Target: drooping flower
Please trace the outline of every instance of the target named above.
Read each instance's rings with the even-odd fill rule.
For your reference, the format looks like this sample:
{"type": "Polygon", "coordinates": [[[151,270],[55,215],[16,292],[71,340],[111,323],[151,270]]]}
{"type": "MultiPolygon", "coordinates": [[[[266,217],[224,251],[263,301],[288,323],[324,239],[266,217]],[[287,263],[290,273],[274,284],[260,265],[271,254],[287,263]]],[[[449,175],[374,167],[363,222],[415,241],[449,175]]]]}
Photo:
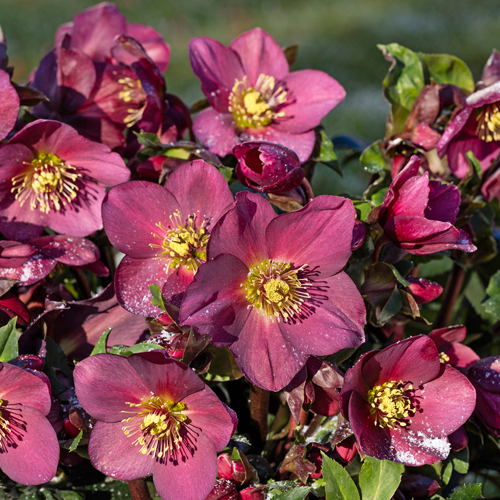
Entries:
{"type": "Polygon", "coordinates": [[[10,81],[10,75],[2,69],[0,69],[0,141],[4,139],[13,129],[18,116],[20,102],[18,95],[14,87],[10,81]]]}
{"type": "Polygon", "coordinates": [[[11,240],[23,241],[39,235],[46,226],[57,232],[80,237],[86,236],[102,227],[100,208],[107,187],[124,182],[129,178],[130,173],[120,156],[106,146],[92,142],[82,137],[70,126],[52,120],[38,120],[25,127],[0,149],[0,231],[11,240]]]}
{"type": "Polygon", "coordinates": [[[180,312],[180,323],[193,326],[200,334],[211,334],[213,345],[229,347],[242,371],[252,383],[268,390],[278,391],[286,386],[305,364],[310,355],[327,355],[348,347],[357,347],[364,341],[365,307],[356,286],[342,269],[351,255],[351,244],[355,215],[352,203],[344,198],[320,195],[301,210],[277,216],[269,204],[260,195],[244,192],[237,195],[236,206],[229,211],[213,229],[208,249],[208,261],[201,266],[187,290],[180,312]]]}
{"type": "Polygon", "coordinates": [[[480,359],[478,355],[469,347],[461,343],[465,340],[466,334],[466,326],[456,325],[434,330],[429,333],[429,336],[434,342],[438,348],[441,362],[449,364],[454,367],[466,368],[470,366],[480,359]]]}
{"type": "Polygon", "coordinates": [[[497,436],[500,436],[500,356],[491,356],[480,360],[473,364],[467,371],[467,377],[476,389],[477,397],[476,407],[473,415],[478,418],[488,431],[497,436]]]}
{"type": "Polygon", "coordinates": [[[105,198],[102,209],[105,232],[114,246],[126,255],[118,267],[115,279],[116,292],[119,303],[130,312],[145,316],[156,316],[162,312],[158,307],[152,305],[149,284],[155,284],[163,288],[169,277],[173,288],[164,294],[169,295],[182,293],[200,264],[205,261],[207,241],[214,224],[233,202],[233,197],[224,178],[216,168],[200,159],[182,165],[174,170],[167,180],[165,187],[145,181],[134,181],[112,188],[105,198]]]}
{"type": "Polygon", "coordinates": [[[0,363],[0,469],[12,480],[25,485],[36,485],[44,483],[52,479],[56,474],[59,457],[59,446],[56,434],[46,417],[51,410],[51,397],[49,387],[42,379],[18,367],[5,363],[0,363]]]}
{"type": "Polygon", "coordinates": [[[464,424],[473,412],[476,400],[474,388],[463,374],[450,366],[440,362],[439,353],[433,341],[423,334],[399,342],[379,351],[372,351],[362,356],[353,368],[347,371],[341,393],[341,407],[343,415],[349,420],[360,450],[367,455],[380,459],[385,459],[411,466],[430,464],[445,459],[451,450],[448,436],[464,424]]]}
{"type": "Polygon", "coordinates": [[[191,64],[194,72],[201,82],[203,91],[211,106],[196,117],[193,125],[194,133],[203,145],[216,154],[223,156],[230,153],[240,141],[258,140],[270,141],[282,144],[296,152],[301,162],[305,162],[311,154],[315,141],[314,127],[318,126],[325,115],[344,99],[345,91],[338,82],[325,73],[314,70],[303,70],[290,73],[288,63],[283,51],[270,35],[258,27],[239,36],[227,47],[213,39],[201,37],[192,40],[189,47],[191,64]]]}
{"type": "Polygon", "coordinates": [[[378,213],[378,221],[384,230],[385,236],[403,249],[410,253],[419,255],[435,253],[444,250],[456,249],[471,253],[477,249],[471,242],[466,232],[454,226],[460,205],[460,191],[452,184],[445,184],[435,180],[430,180],[427,172],[419,176],[420,158],[413,156],[405,167],[392,182],[384,198],[382,205],[376,209],[378,213]]]}
{"type": "Polygon", "coordinates": [[[165,500],[204,500],[213,487],[217,471],[217,453],[226,446],[235,428],[234,413],[222,404],[210,388],[187,366],[170,358],[161,351],[150,351],[125,358],[117,355],[99,354],[85,359],[77,365],[74,373],[76,394],[81,405],[97,421],[91,432],[88,451],[93,466],[108,476],[127,481],[151,475],[160,496],[165,500]]]}
{"type": "Polygon", "coordinates": [[[252,141],[235,146],[233,153],[238,160],[235,172],[241,183],[259,192],[281,194],[296,188],[300,185],[305,174],[297,156],[294,152],[283,146],[263,141],[252,141]]]}

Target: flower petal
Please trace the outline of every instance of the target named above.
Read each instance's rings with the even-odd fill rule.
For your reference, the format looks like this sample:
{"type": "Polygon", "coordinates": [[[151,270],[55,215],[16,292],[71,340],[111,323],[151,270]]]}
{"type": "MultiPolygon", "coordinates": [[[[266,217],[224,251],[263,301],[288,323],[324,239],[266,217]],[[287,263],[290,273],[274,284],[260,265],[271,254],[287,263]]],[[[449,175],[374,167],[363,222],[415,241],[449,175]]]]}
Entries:
{"type": "Polygon", "coordinates": [[[3,140],[11,131],[14,127],[18,116],[19,106],[19,98],[15,89],[10,82],[10,77],[8,73],[0,69],[0,94],[2,98],[0,102],[0,115],[2,118],[0,124],[0,140],[3,140]]]}

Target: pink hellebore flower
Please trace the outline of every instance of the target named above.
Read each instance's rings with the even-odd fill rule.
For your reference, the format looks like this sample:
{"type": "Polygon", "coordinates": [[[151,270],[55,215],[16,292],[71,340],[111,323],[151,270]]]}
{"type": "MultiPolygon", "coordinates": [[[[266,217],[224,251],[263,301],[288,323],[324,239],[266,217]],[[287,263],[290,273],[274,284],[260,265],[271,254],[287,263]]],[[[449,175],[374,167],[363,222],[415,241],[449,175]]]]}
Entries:
{"type": "Polygon", "coordinates": [[[105,231],[113,245],[127,256],[119,264],[115,278],[115,285],[118,302],[128,311],[145,316],[158,316],[162,311],[151,303],[150,283],[163,287],[169,278],[172,284],[165,292],[166,297],[182,294],[198,267],[206,258],[206,246],[214,224],[233,202],[233,197],[224,178],[215,167],[200,159],[182,165],[175,169],[166,181],[165,187],[146,181],[134,181],[112,188],[106,196],[102,208],[105,231]]]}
{"type": "Polygon", "coordinates": [[[477,395],[477,401],[474,415],[479,419],[489,432],[500,437],[500,356],[491,356],[480,360],[473,364],[467,372],[467,376],[475,388],[477,395]]]}
{"type": "Polygon", "coordinates": [[[385,459],[411,466],[431,464],[446,458],[451,450],[448,436],[464,424],[473,412],[475,404],[475,390],[465,376],[451,366],[441,363],[438,351],[433,341],[423,334],[399,342],[379,351],[372,351],[362,356],[355,366],[346,372],[341,395],[342,413],[349,421],[361,452],[378,459],[385,459]]]}
{"type": "Polygon", "coordinates": [[[461,229],[457,229],[454,225],[459,209],[461,199],[459,190],[453,184],[445,184],[435,180],[429,180],[428,173],[419,176],[420,160],[417,156],[412,156],[405,168],[400,172],[392,182],[378,211],[378,221],[384,230],[385,236],[407,252],[419,255],[430,254],[445,250],[457,249],[467,252],[472,252],[477,249],[471,242],[467,233],[461,229]]]}
{"type": "Polygon", "coordinates": [[[40,378],[16,366],[0,362],[0,469],[10,478],[14,481],[26,485],[36,485],[44,483],[50,480],[55,476],[59,459],[59,446],[56,434],[46,417],[51,410],[51,398],[49,386],[40,378]]]}
{"type": "Polygon", "coordinates": [[[364,341],[365,309],[363,301],[355,285],[342,269],[351,255],[351,244],[355,215],[354,207],[348,199],[331,196],[318,196],[301,210],[277,216],[270,204],[259,195],[246,192],[238,193],[235,207],[226,213],[213,229],[208,248],[208,261],[201,266],[187,290],[180,312],[180,322],[192,326],[202,334],[211,334],[214,346],[228,346],[233,354],[239,367],[252,383],[267,390],[277,391],[286,386],[305,364],[310,355],[324,356],[349,347],[357,347],[364,341]]]}
{"type": "Polygon", "coordinates": [[[57,232],[80,237],[87,236],[102,227],[100,208],[107,187],[126,181],[130,173],[119,155],[111,152],[108,147],[83,138],[71,127],[59,122],[47,120],[38,120],[23,128],[5,145],[0,148],[0,231],[10,239],[23,241],[39,235],[46,226],[57,232]]]}
{"type": "Polygon", "coordinates": [[[454,367],[466,368],[470,366],[480,359],[478,355],[469,347],[460,343],[465,340],[466,334],[466,326],[451,326],[431,331],[428,336],[432,339],[438,348],[441,362],[449,364],[454,367]]]}
{"type": "Polygon", "coordinates": [[[211,106],[196,117],[193,125],[194,133],[201,143],[214,153],[223,156],[232,152],[233,147],[241,141],[256,140],[270,141],[282,144],[296,152],[302,164],[310,157],[315,141],[314,127],[320,124],[322,118],[345,98],[345,91],[338,82],[325,73],[314,70],[303,70],[290,73],[289,66],[283,51],[270,35],[258,27],[239,36],[227,47],[210,38],[200,37],[192,40],[189,47],[191,64],[194,72],[201,82],[203,91],[211,106]]]}
{"type": "Polygon", "coordinates": [[[106,475],[126,481],[152,475],[158,493],[163,500],[204,500],[213,487],[217,472],[217,453],[226,446],[235,428],[235,413],[223,405],[208,386],[187,366],[170,358],[160,350],[125,357],[107,354],[99,354],[85,359],[77,364],[74,374],[76,394],[81,405],[97,421],[91,432],[88,451],[93,466],[106,475]]]}
{"type": "Polygon", "coordinates": [[[301,166],[297,155],[286,147],[273,143],[261,141],[251,141],[235,146],[233,153],[238,160],[235,171],[238,178],[242,184],[259,192],[281,194],[296,188],[300,185],[305,175],[305,171],[301,166]]]}
{"type": "Polygon", "coordinates": [[[20,103],[18,95],[14,87],[10,81],[10,75],[4,70],[0,69],[0,141],[2,140],[11,132],[15,125],[18,117],[19,107],[20,103]]]}

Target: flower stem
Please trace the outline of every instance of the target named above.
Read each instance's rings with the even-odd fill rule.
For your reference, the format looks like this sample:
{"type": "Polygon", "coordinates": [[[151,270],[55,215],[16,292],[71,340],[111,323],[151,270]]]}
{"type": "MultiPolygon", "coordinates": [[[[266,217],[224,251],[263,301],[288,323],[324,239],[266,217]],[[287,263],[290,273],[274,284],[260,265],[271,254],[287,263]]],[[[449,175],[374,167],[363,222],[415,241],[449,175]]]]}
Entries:
{"type": "Polygon", "coordinates": [[[467,270],[463,267],[454,262],[454,264],[448,279],[443,296],[442,304],[433,326],[434,330],[448,326],[452,318],[453,310],[456,302],[460,294],[467,270]]]}
{"type": "Polygon", "coordinates": [[[257,427],[261,443],[265,443],[268,432],[268,420],[267,422],[269,407],[270,392],[255,386],[252,384],[250,388],[250,418],[254,426],[257,427]]]}
{"type": "Polygon", "coordinates": [[[310,183],[307,179],[308,178],[304,177],[301,185],[304,190],[308,202],[312,200],[314,197],[314,193],[312,189],[312,187],[310,183]]]}
{"type": "Polygon", "coordinates": [[[131,495],[132,500],[152,500],[146,482],[145,478],[140,478],[134,480],[128,481],[128,484],[131,495]]]}

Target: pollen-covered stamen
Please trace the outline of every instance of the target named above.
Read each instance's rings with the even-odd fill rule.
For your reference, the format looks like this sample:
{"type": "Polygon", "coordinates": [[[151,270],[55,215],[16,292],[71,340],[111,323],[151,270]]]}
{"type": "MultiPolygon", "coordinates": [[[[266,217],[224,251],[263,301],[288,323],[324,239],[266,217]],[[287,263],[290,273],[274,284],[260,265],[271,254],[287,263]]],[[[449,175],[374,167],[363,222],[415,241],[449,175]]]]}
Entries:
{"type": "Polygon", "coordinates": [[[128,424],[121,428],[127,437],[135,438],[134,444],[141,447],[139,452],[145,455],[151,455],[157,458],[162,458],[180,448],[182,441],[181,431],[182,425],[188,417],[182,413],[187,409],[186,405],[182,402],[175,403],[170,400],[164,400],[158,396],[154,396],[138,404],[130,403],[126,403],[132,408],[138,408],[138,411],[122,412],[125,413],[133,413],[134,415],[121,421],[128,424]]]}
{"type": "Polygon", "coordinates": [[[7,447],[8,435],[11,431],[8,420],[4,418],[1,408],[5,406],[6,402],[5,401],[0,399],[0,448],[5,448],[7,447]]]}
{"type": "Polygon", "coordinates": [[[229,104],[228,109],[232,113],[237,126],[241,129],[252,128],[260,128],[269,125],[272,121],[285,116],[284,111],[279,111],[279,107],[287,102],[287,92],[284,87],[280,85],[276,88],[276,82],[274,77],[264,74],[260,74],[254,87],[248,87],[246,75],[242,80],[236,79],[229,97],[229,104]]]}
{"type": "Polygon", "coordinates": [[[307,278],[299,278],[298,273],[308,265],[295,269],[288,263],[277,262],[270,260],[266,260],[250,268],[247,281],[240,285],[246,289],[246,297],[250,305],[255,307],[279,322],[281,318],[286,322],[290,320],[301,312],[303,304],[311,295],[307,292],[307,287],[312,285],[307,278]]]}
{"type": "Polygon", "coordinates": [[[497,102],[485,106],[480,110],[477,118],[478,124],[476,129],[476,133],[480,139],[487,142],[500,141],[500,108],[497,102]]]}
{"type": "Polygon", "coordinates": [[[197,228],[196,219],[196,214],[190,215],[185,223],[181,219],[180,213],[178,210],[170,216],[171,228],[167,228],[160,222],[155,225],[160,229],[161,234],[151,233],[154,237],[162,239],[162,244],[150,244],[151,248],[160,250],[156,257],[158,259],[167,258],[171,259],[170,267],[177,268],[183,265],[187,266],[189,270],[197,270],[200,264],[206,261],[206,248],[208,243],[209,235],[206,229],[206,223],[205,219],[197,228]]]}
{"type": "Polygon", "coordinates": [[[439,354],[439,358],[441,363],[445,364],[450,362],[450,357],[446,354],[444,352],[440,352],[439,354]]]}
{"type": "Polygon", "coordinates": [[[413,389],[412,385],[401,382],[392,381],[390,382],[385,382],[381,385],[374,386],[368,393],[368,401],[371,407],[370,413],[376,414],[375,426],[395,428],[398,425],[402,427],[408,426],[409,420],[415,413],[415,408],[407,393],[413,389]]]}
{"type": "Polygon", "coordinates": [[[123,120],[127,127],[131,127],[137,123],[142,118],[146,104],[147,97],[140,80],[135,80],[129,77],[128,77],[118,79],[119,84],[123,85],[122,90],[118,94],[119,99],[136,107],[127,109],[128,114],[123,120]]]}
{"type": "Polygon", "coordinates": [[[76,168],[68,164],[57,156],[50,153],[40,153],[30,163],[24,162],[27,168],[23,173],[13,177],[11,192],[15,194],[15,199],[23,206],[25,202],[29,201],[31,210],[38,209],[47,214],[53,209],[58,211],[76,198],[79,188],[75,181],[83,175],[75,173],[76,168]]]}

